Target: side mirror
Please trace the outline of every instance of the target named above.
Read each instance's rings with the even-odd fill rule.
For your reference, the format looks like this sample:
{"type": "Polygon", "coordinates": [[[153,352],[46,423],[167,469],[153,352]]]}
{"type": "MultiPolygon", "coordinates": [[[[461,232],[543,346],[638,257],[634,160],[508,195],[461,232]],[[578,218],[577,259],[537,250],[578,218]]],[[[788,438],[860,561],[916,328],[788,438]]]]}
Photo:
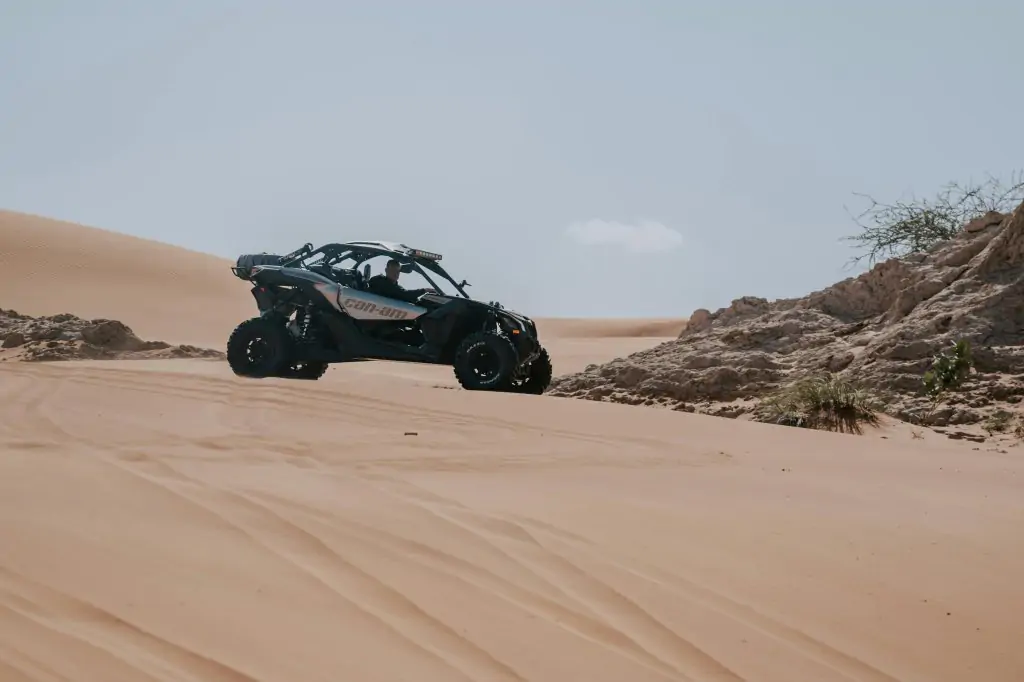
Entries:
{"type": "Polygon", "coordinates": [[[468,283],[465,279],[460,283],[460,287],[464,288],[472,286],[468,283]]]}

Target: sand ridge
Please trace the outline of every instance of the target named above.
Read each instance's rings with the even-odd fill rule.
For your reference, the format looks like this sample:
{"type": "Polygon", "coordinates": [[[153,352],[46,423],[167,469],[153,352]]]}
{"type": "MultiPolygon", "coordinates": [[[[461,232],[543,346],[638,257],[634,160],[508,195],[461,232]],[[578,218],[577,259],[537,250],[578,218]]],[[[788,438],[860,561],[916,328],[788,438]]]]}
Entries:
{"type": "MultiPolygon", "coordinates": [[[[996,451],[935,436],[916,440],[889,422],[875,436],[853,437],[669,411],[571,399],[441,390],[443,369],[374,362],[334,368],[319,382],[238,379],[221,361],[161,359],[0,364],[0,680],[212,680],[290,682],[297,680],[560,680],[953,681],[1015,682],[1024,678],[1023,584],[1024,465],[1017,449],[996,451]]],[[[0,267],[0,290],[19,300],[0,305],[36,315],[63,312],[123,320],[144,338],[203,343],[252,313],[247,291],[212,258],[175,250],[178,267],[225,280],[221,299],[208,287],[173,302],[183,310],[213,309],[183,322],[176,339],[147,298],[159,285],[140,281],[135,297],[94,270],[48,280],[88,301],[107,291],[113,297],[80,311],[43,286],[38,300],[16,283],[29,266],[0,267]]],[[[551,331],[554,364],[608,360],[628,345],[655,344],[660,337],[595,338],[551,331]]],[[[85,252],[105,253],[120,280],[117,252],[142,260],[155,257],[137,242],[61,226],[85,252]]],[[[37,233],[7,224],[1,254],[16,264],[50,227],[37,222],[37,233]]]]}
{"type": "Polygon", "coordinates": [[[550,335],[562,339],[643,338],[660,339],[676,339],[686,327],[686,319],[631,319],[627,318],[593,319],[567,318],[537,318],[538,331],[545,335],[550,335]]]}
{"type": "Polygon", "coordinates": [[[131,237],[89,226],[0,210],[0,269],[3,286],[3,307],[34,316],[70,313],[86,319],[103,318],[120,320],[131,327],[141,338],[220,348],[235,325],[255,313],[252,299],[244,283],[231,276],[228,260],[144,239],[131,237]]]}

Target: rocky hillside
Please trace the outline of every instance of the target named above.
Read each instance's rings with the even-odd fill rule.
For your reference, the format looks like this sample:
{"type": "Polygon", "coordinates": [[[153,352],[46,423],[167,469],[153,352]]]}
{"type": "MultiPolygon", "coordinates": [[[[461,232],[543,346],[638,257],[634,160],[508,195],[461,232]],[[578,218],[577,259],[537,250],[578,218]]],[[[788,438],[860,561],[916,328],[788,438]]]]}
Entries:
{"type": "Polygon", "coordinates": [[[47,361],[82,359],[179,358],[193,357],[208,358],[223,358],[223,352],[189,346],[175,346],[159,341],[144,341],[138,338],[129,327],[116,320],[85,320],[69,314],[35,318],[9,310],[0,309],[0,360],[47,361]]]}
{"type": "Polygon", "coordinates": [[[762,397],[802,376],[827,371],[849,378],[878,396],[895,418],[917,420],[926,412],[921,380],[936,354],[960,338],[971,342],[976,366],[960,393],[928,418],[933,425],[977,423],[999,407],[1019,402],[1024,392],[1024,209],[1024,203],[1011,216],[992,212],[972,222],[956,237],[925,252],[876,264],[870,271],[799,299],[770,301],[746,296],[715,312],[696,310],[679,339],[555,380],[549,392],[554,395],[658,406],[735,417],[753,412],[762,397]]]}

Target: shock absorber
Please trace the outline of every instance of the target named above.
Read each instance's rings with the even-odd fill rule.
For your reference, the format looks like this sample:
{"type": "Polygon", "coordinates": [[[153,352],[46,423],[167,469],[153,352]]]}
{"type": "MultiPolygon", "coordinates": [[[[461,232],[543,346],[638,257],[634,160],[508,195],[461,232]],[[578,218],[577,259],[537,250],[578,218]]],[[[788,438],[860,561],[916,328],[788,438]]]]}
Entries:
{"type": "Polygon", "coordinates": [[[303,341],[307,341],[311,340],[312,320],[313,315],[309,305],[303,309],[303,317],[300,326],[300,337],[303,341]]]}

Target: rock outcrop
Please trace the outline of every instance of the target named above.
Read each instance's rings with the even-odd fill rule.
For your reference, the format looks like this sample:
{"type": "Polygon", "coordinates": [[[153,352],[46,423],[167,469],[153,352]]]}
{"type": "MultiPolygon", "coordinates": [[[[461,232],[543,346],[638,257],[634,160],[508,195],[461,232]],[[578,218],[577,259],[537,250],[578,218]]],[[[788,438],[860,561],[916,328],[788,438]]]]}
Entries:
{"type": "Polygon", "coordinates": [[[891,415],[912,421],[925,412],[922,378],[936,354],[962,338],[971,343],[976,366],[963,390],[931,416],[932,424],[978,422],[999,403],[1019,403],[1024,388],[1024,203],[1009,216],[992,212],[968,224],[956,237],[923,252],[877,264],[867,272],[801,298],[773,301],[747,296],[718,311],[696,310],[679,339],[554,380],[549,391],[552,395],[650,405],[736,417],[754,411],[761,397],[803,376],[826,371],[849,378],[884,400],[891,415]]]}
{"type": "Polygon", "coordinates": [[[159,341],[145,341],[137,337],[131,329],[120,321],[103,319],[85,320],[70,314],[62,314],[44,317],[33,317],[10,310],[0,309],[0,360],[14,359],[25,361],[52,361],[84,359],[179,358],[224,358],[223,352],[186,345],[175,346],[159,341]]]}

